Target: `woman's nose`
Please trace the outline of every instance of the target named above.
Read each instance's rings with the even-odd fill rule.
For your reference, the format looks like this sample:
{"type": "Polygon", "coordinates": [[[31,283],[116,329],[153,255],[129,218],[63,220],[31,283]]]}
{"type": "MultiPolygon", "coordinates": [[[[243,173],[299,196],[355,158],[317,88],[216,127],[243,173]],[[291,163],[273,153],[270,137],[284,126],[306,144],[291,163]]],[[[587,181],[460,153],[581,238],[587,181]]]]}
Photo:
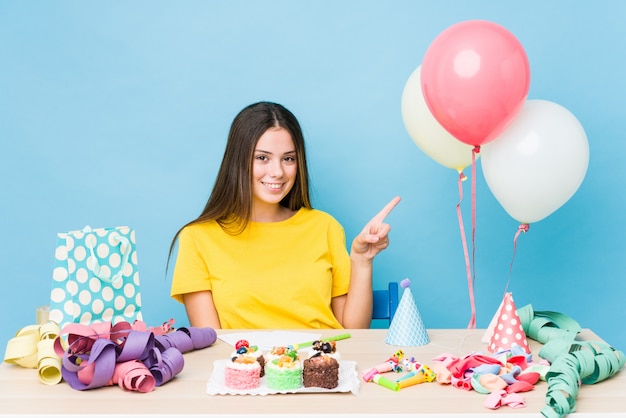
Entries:
{"type": "Polygon", "coordinates": [[[282,176],[283,172],[283,168],[280,160],[270,162],[269,169],[269,174],[273,177],[278,177],[282,176]]]}

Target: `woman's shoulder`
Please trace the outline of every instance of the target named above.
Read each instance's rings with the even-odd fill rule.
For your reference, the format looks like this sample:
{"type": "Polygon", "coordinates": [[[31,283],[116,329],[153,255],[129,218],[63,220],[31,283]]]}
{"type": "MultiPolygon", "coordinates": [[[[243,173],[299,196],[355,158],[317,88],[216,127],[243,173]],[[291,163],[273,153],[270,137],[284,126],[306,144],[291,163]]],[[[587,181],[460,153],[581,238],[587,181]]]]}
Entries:
{"type": "Polygon", "coordinates": [[[216,221],[212,220],[212,221],[197,222],[189,224],[183,227],[180,233],[181,236],[193,236],[209,234],[216,230],[221,230],[221,228],[216,221]]]}

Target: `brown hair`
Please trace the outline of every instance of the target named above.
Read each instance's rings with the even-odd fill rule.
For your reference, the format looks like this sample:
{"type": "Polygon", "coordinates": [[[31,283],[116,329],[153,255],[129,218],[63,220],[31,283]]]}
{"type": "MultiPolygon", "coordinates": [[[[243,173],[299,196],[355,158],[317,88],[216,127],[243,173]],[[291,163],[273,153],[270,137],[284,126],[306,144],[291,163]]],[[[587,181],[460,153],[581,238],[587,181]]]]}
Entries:
{"type": "Polygon", "coordinates": [[[215,220],[224,230],[234,235],[241,234],[250,221],[252,206],[251,170],[255,148],[259,139],[268,129],[279,127],[288,131],[294,143],[298,170],[295,183],[290,191],[279,204],[292,210],[297,210],[303,207],[312,208],[309,192],[309,177],[307,165],[304,139],[300,125],[297,119],[288,109],[277,103],[263,101],[249,105],[240,111],[233,121],[229,133],[226,147],[220,168],[210,196],[201,214],[195,219],[187,223],[177,231],[170,246],[168,262],[179,234],[188,225],[215,220]]]}

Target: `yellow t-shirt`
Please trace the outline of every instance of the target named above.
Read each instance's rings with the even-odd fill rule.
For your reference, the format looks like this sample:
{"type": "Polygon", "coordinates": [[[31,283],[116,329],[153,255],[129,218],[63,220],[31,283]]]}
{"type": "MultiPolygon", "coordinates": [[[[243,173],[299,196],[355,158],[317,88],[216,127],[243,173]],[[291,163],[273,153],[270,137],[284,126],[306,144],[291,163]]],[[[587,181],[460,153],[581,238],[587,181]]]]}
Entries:
{"type": "Polygon", "coordinates": [[[286,221],[265,223],[251,222],[241,235],[229,235],[214,221],[190,225],[182,230],[178,239],[178,250],[171,291],[171,296],[182,303],[182,294],[210,289],[219,316],[221,327],[245,329],[262,328],[272,329],[325,328],[342,328],[334,316],[330,304],[331,298],[348,293],[350,281],[350,259],[346,247],[345,229],[331,216],[319,210],[303,208],[286,221]]]}

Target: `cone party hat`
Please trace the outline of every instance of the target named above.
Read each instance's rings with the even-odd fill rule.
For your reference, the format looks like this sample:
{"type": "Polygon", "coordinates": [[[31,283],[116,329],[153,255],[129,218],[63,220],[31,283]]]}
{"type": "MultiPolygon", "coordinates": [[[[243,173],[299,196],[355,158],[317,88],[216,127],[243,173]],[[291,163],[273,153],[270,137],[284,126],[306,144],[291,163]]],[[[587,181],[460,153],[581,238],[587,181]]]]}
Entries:
{"type": "Polygon", "coordinates": [[[526,352],[530,354],[527,338],[523,328],[511,293],[507,292],[504,296],[501,306],[497,314],[494,318],[495,325],[491,334],[488,350],[491,353],[496,353],[502,351],[511,349],[514,344],[520,347],[526,352]]]}
{"type": "Polygon", "coordinates": [[[493,335],[494,330],[498,320],[500,312],[501,311],[504,300],[505,299],[503,299],[500,304],[495,313],[491,321],[481,339],[481,343],[489,344],[493,335]]]}
{"type": "Polygon", "coordinates": [[[420,346],[428,344],[430,340],[418,309],[410,289],[410,279],[405,279],[400,283],[404,289],[403,294],[386,336],[385,343],[397,346],[420,346]]]}

